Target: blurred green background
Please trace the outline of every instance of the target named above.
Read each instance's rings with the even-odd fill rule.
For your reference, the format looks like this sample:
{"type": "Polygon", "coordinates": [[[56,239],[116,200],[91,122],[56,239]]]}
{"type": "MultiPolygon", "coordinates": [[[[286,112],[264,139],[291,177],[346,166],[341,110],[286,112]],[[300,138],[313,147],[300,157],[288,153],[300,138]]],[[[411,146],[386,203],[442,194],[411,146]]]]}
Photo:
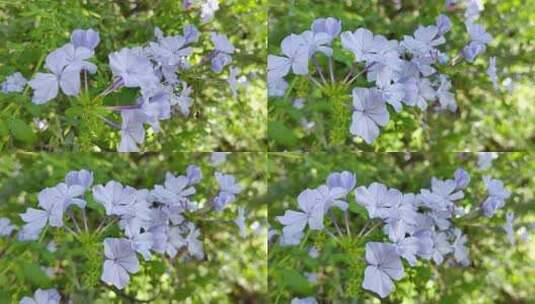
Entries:
{"type": "MultiPolygon", "coordinates": [[[[477,22],[483,25],[494,38],[484,54],[480,55],[473,64],[461,63],[454,67],[440,67],[439,71],[450,76],[459,108],[457,113],[436,112],[430,108],[425,112],[407,107],[399,114],[390,109],[391,120],[386,128],[381,128],[381,136],[370,146],[360,140],[354,141],[347,130],[345,145],[346,150],[377,151],[523,151],[535,147],[535,89],[535,75],[533,54],[535,50],[535,1],[507,0],[483,0],[485,8],[477,22]],[[490,56],[496,56],[501,90],[495,91],[486,73],[490,56]]],[[[348,31],[363,27],[392,39],[402,40],[404,35],[411,35],[419,25],[435,24],[435,18],[441,13],[447,14],[453,22],[453,29],[445,35],[447,43],[441,47],[452,59],[469,39],[464,24],[464,8],[461,4],[454,12],[446,12],[444,1],[408,0],[401,1],[379,0],[353,1],[288,0],[270,0],[268,54],[280,55],[280,42],[291,33],[298,34],[309,29],[314,19],[322,17],[334,17],[342,20],[342,31],[348,31]],[[401,3],[401,8],[397,10],[395,2],[401,3]]],[[[330,130],[335,127],[335,119],[331,117],[331,104],[303,76],[294,84],[294,93],[284,98],[270,98],[268,105],[269,120],[268,137],[271,151],[295,150],[318,151],[332,148],[328,139],[330,130]],[[296,97],[305,99],[305,107],[301,110],[294,109],[291,103],[296,97]],[[311,130],[305,130],[299,123],[304,118],[316,124],[311,130]]],[[[335,58],[340,61],[336,66],[339,79],[346,74],[349,67],[341,63],[351,59],[349,52],[335,52],[335,58]]],[[[356,86],[369,86],[366,81],[358,81],[356,86]]],[[[334,49],[343,50],[337,38],[334,49]]],[[[293,76],[288,78],[290,84],[293,76]]]]}
{"type": "MultiPolygon", "coordinates": [[[[475,207],[486,198],[482,176],[487,175],[503,180],[506,188],[512,193],[504,208],[491,218],[481,217],[469,222],[455,224],[467,235],[471,265],[466,268],[445,263],[438,266],[422,260],[413,268],[405,263],[405,278],[395,283],[396,289],[383,303],[534,303],[535,269],[535,173],[535,159],[533,155],[519,152],[501,153],[490,169],[483,171],[476,166],[477,158],[475,153],[364,153],[349,154],[310,153],[270,153],[268,178],[269,224],[280,232],[281,226],[274,217],[284,214],[284,210],[297,208],[297,195],[306,188],[315,188],[324,183],[330,172],[348,170],[356,174],[358,186],[366,186],[376,181],[406,193],[429,187],[432,176],[442,179],[452,178],[455,168],[462,167],[471,174],[472,181],[458,205],[475,207]],[[515,211],[515,231],[522,226],[528,227],[529,242],[519,241],[517,234],[517,246],[510,245],[502,228],[506,211],[515,211]]],[[[319,303],[380,303],[375,295],[362,289],[361,284],[365,266],[363,262],[365,241],[371,240],[384,241],[383,233],[377,230],[367,238],[356,239],[353,235],[361,229],[365,221],[362,214],[351,212],[350,221],[353,236],[351,240],[342,238],[339,244],[323,232],[311,232],[307,241],[292,247],[280,247],[276,238],[269,246],[269,287],[271,303],[287,303],[294,297],[315,296],[319,303]],[[320,256],[316,259],[309,257],[308,252],[313,245],[319,250],[320,256]],[[306,273],[316,273],[317,283],[310,283],[307,279],[306,273]]],[[[334,233],[335,228],[327,216],[324,222],[328,229],[334,233]]],[[[334,210],[344,234],[342,213],[334,210]]],[[[356,203],[352,193],[349,197],[350,204],[356,203]]]]}
{"type": "MultiPolygon", "coordinates": [[[[90,90],[91,96],[96,96],[108,86],[112,78],[111,71],[108,65],[108,54],[126,47],[141,46],[154,38],[153,32],[156,25],[167,35],[182,34],[184,24],[195,24],[202,33],[199,42],[194,45],[193,63],[199,61],[201,56],[213,48],[209,32],[214,31],[226,34],[237,49],[233,62],[241,71],[239,76],[247,76],[249,83],[241,87],[237,98],[233,98],[227,81],[228,68],[221,74],[205,71],[190,73],[184,78],[193,88],[193,104],[190,115],[185,119],[179,114],[166,121],[162,121],[162,132],[158,134],[149,133],[141,151],[263,151],[265,146],[266,122],[265,66],[267,30],[266,25],[267,11],[266,0],[232,0],[222,1],[213,21],[201,25],[199,9],[183,10],[181,0],[126,0],[122,1],[78,0],[26,0],[22,1],[0,1],[0,81],[15,71],[19,71],[28,79],[37,71],[44,71],[42,61],[48,53],[70,41],[70,33],[77,28],[92,28],[100,32],[101,42],[92,61],[98,65],[98,72],[91,77],[90,90]]],[[[30,103],[31,89],[24,96],[19,94],[0,95],[0,149],[21,148],[25,150],[67,151],[115,151],[120,137],[118,130],[111,128],[93,114],[93,105],[62,97],[40,106],[30,103]],[[36,120],[48,123],[46,130],[39,129],[36,120]]],[[[104,105],[133,104],[137,89],[123,89],[104,98],[104,105]]]]}
{"type": "MultiPolygon", "coordinates": [[[[124,295],[119,295],[109,289],[100,279],[103,252],[100,239],[94,244],[88,242],[83,244],[66,235],[62,229],[49,228],[43,242],[19,242],[14,234],[10,238],[0,237],[0,303],[17,303],[24,296],[32,295],[37,288],[57,288],[65,300],[69,299],[76,303],[133,303],[127,296],[142,300],[155,299],[149,303],[266,303],[267,286],[266,243],[267,231],[266,226],[267,208],[264,201],[266,189],[265,176],[265,154],[255,153],[229,154],[227,162],[216,168],[209,166],[210,154],[197,153],[155,154],[136,154],[120,155],[116,153],[93,154],[17,153],[0,157],[0,217],[7,217],[18,226],[23,223],[19,216],[26,208],[37,206],[37,195],[40,190],[63,181],[67,171],[85,168],[94,171],[95,184],[102,184],[112,179],[139,189],[144,187],[152,189],[155,184],[163,183],[167,171],[183,175],[189,163],[200,165],[204,176],[193,199],[204,204],[216,194],[218,187],[213,175],[216,170],[234,175],[245,190],[237,196],[237,201],[220,213],[210,212],[201,216],[193,214],[193,221],[201,230],[200,239],[203,243],[207,260],[187,262],[154,254],[151,261],[145,262],[140,255],[141,270],[131,276],[131,282],[123,291],[124,295]],[[237,227],[233,222],[239,206],[246,207],[247,238],[241,238],[237,227]],[[53,254],[46,249],[48,241],[53,239],[59,249],[53,254]],[[45,273],[46,268],[52,268],[52,277],[45,273]]],[[[104,217],[88,204],[89,226],[94,230],[104,217]]],[[[109,236],[120,235],[117,227],[109,231],[109,236]]]]}

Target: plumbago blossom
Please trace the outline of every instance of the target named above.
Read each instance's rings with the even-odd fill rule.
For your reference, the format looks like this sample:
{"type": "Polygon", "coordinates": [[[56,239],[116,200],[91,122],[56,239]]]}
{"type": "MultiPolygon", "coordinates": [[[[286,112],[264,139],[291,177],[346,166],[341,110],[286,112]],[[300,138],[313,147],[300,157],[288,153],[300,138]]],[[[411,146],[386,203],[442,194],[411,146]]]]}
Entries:
{"type": "MultiPolygon", "coordinates": [[[[167,171],[163,185],[154,185],[153,189],[137,189],[113,180],[102,184],[94,185],[93,173],[87,170],[72,171],[67,174],[64,181],[52,187],[45,188],[38,193],[38,208],[31,207],[19,216],[26,223],[19,229],[18,240],[26,241],[43,240],[46,227],[63,228],[76,235],[83,232],[74,213],[79,210],[85,226],[87,224],[86,211],[86,202],[89,196],[104,209],[105,217],[95,232],[103,242],[103,263],[101,277],[102,281],[119,289],[125,288],[130,283],[130,275],[137,273],[141,268],[141,262],[138,255],[148,262],[154,254],[165,255],[170,258],[192,258],[203,261],[205,255],[201,229],[192,221],[188,220],[192,214],[199,212],[205,216],[212,210],[219,212],[229,204],[235,201],[242,188],[232,175],[216,172],[214,177],[219,184],[219,193],[212,199],[202,203],[194,200],[197,193],[196,187],[204,177],[199,166],[189,165],[184,175],[175,175],[167,171]],[[106,237],[107,228],[116,223],[122,234],[106,237]],[[67,214],[74,225],[73,229],[64,221],[67,214]]],[[[246,236],[246,217],[244,208],[238,208],[238,216],[235,222],[239,229],[242,237],[246,236]]],[[[0,217],[0,236],[9,236],[16,228],[8,219],[0,217]]],[[[52,302],[40,302],[45,296],[51,297],[52,291],[38,291],[35,296],[36,303],[54,303],[52,302]]],[[[21,303],[34,303],[34,299],[24,298],[21,303]]],[[[84,232],[89,233],[90,229],[86,226],[84,232]]]]}
{"type": "Polygon", "coordinates": [[[20,304],[59,304],[61,300],[61,297],[59,293],[56,289],[37,289],[34,294],[34,298],[26,297],[22,298],[19,303],[20,304]]]}
{"type": "Polygon", "coordinates": [[[5,81],[0,84],[0,91],[4,93],[18,92],[18,93],[22,92],[27,83],[27,81],[20,72],[15,72],[15,73],[7,77],[6,77],[5,81]]]}
{"type": "MultiPolygon", "coordinates": [[[[395,288],[395,281],[401,280],[405,276],[404,267],[414,266],[420,261],[441,264],[446,261],[464,266],[470,265],[469,251],[467,247],[468,238],[461,229],[462,225],[457,227],[455,223],[472,220],[479,215],[490,216],[503,207],[510,193],[504,188],[501,181],[486,176],[483,181],[488,189],[488,197],[468,213],[458,203],[465,198],[465,191],[471,182],[470,174],[460,167],[454,173],[453,177],[448,179],[431,178],[430,188],[424,188],[415,193],[406,193],[378,182],[358,186],[356,174],[347,171],[330,173],[325,183],[316,188],[303,190],[297,197],[298,210],[289,209],[275,219],[283,226],[278,243],[282,246],[294,246],[300,244],[306,230],[323,232],[335,239],[348,237],[365,238],[364,274],[361,286],[383,298],[387,297],[395,288]],[[350,227],[352,223],[349,219],[348,209],[363,207],[369,218],[358,235],[352,235],[350,227]],[[339,229],[345,225],[338,225],[335,214],[332,209],[343,211],[347,235],[339,229]],[[373,236],[371,240],[366,238],[370,233],[382,227],[383,237],[373,236]],[[337,235],[329,230],[332,225],[337,228],[337,235]]],[[[507,224],[503,226],[511,243],[515,240],[512,234],[512,215],[507,214],[507,224]]],[[[313,298],[302,299],[294,298],[293,303],[315,303],[313,298]]],[[[278,234],[272,230],[271,235],[278,234]]]]}
{"type": "MultiPolygon", "coordinates": [[[[421,25],[410,35],[405,35],[401,40],[389,39],[382,35],[375,34],[365,28],[343,31],[341,21],[331,17],[315,19],[310,29],[299,34],[292,33],[281,41],[281,55],[268,55],[268,96],[289,96],[294,92],[287,92],[288,86],[287,78],[291,74],[307,77],[313,84],[320,88],[324,95],[332,104],[333,117],[352,115],[351,124],[348,129],[352,135],[362,138],[368,144],[373,143],[380,134],[380,128],[386,126],[390,120],[388,108],[392,107],[395,112],[400,112],[405,107],[416,107],[423,111],[432,106],[440,110],[457,111],[457,104],[449,76],[439,72],[445,65],[456,65],[463,59],[472,63],[477,56],[485,51],[492,38],[485,30],[483,26],[476,23],[472,12],[465,24],[470,41],[452,60],[445,51],[447,43],[445,35],[453,26],[448,16],[442,14],[437,17],[435,24],[421,25]],[[333,57],[334,40],[340,40],[343,50],[353,55],[353,66],[343,79],[337,78],[336,68],[341,68],[333,57]],[[339,109],[350,108],[349,104],[344,103],[347,98],[340,98],[340,88],[352,97],[352,112],[340,113],[339,109]],[[353,83],[362,75],[369,83],[370,87],[354,87],[353,83]],[[322,67],[317,59],[321,56],[326,57],[328,64],[328,73],[322,67]],[[361,67],[361,71],[357,72],[356,67],[361,67]]],[[[304,97],[296,95],[297,99],[304,97]]]]}
{"type": "MultiPolygon", "coordinates": [[[[141,46],[123,48],[108,55],[109,64],[113,77],[110,86],[94,98],[94,102],[122,88],[134,88],[140,92],[131,105],[104,106],[112,112],[116,112],[121,119],[121,124],[99,114],[98,117],[111,126],[119,129],[121,139],[118,148],[118,152],[136,152],[145,139],[145,125],[149,125],[156,134],[161,130],[160,122],[170,119],[178,113],[185,117],[189,115],[193,101],[192,88],[185,80],[184,76],[194,68],[206,67],[204,72],[223,73],[226,67],[230,66],[227,71],[229,90],[235,98],[238,88],[239,70],[231,65],[236,48],[224,34],[210,32],[210,39],[213,46],[197,63],[191,62],[191,56],[194,52],[194,45],[199,43],[201,34],[194,25],[185,25],[181,35],[166,36],[157,26],[154,31],[154,39],[141,46]]],[[[92,29],[84,30],[78,29],[72,32],[70,42],[48,54],[45,60],[46,73],[38,72],[28,83],[19,72],[8,77],[1,85],[2,92],[22,92],[26,83],[33,89],[32,103],[39,105],[49,103],[62,93],[67,96],[76,97],[82,93],[82,73],[84,74],[85,88],[88,84],[87,73],[93,74],[97,73],[97,66],[91,61],[100,42],[100,34],[92,29]]],[[[217,8],[217,1],[208,1],[205,7],[210,7],[213,14],[217,8]]]]}
{"type": "Polygon", "coordinates": [[[0,237],[5,236],[9,236],[15,230],[16,226],[11,224],[11,223],[10,219],[2,217],[1,219],[0,217],[0,237]]]}

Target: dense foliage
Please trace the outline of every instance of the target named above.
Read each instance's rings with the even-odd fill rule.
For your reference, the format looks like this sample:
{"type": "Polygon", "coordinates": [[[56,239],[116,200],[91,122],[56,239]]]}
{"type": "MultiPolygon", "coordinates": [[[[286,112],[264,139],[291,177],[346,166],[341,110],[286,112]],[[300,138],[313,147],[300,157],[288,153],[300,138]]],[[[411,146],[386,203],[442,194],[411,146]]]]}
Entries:
{"type": "MultiPolygon", "coordinates": [[[[17,228],[6,236],[0,238],[0,303],[15,303],[25,296],[32,296],[36,289],[56,288],[64,300],[71,300],[75,303],[127,303],[138,300],[149,300],[153,303],[178,303],[184,301],[191,303],[264,303],[266,293],[266,206],[263,202],[266,187],[264,177],[265,167],[259,164],[265,161],[265,155],[252,153],[237,155],[227,155],[227,161],[214,167],[209,154],[133,154],[126,156],[115,154],[50,154],[19,153],[0,158],[0,217],[7,217],[17,228]],[[97,233],[96,229],[103,221],[108,224],[103,206],[96,202],[93,195],[86,195],[88,232],[84,230],[82,214],[79,209],[73,209],[74,216],[82,228],[75,238],[67,229],[50,227],[42,232],[37,241],[19,241],[18,236],[24,223],[20,216],[28,207],[37,208],[37,195],[42,190],[62,182],[66,173],[73,170],[87,169],[94,171],[94,185],[103,184],[112,179],[138,189],[152,187],[165,181],[165,171],[183,175],[189,163],[198,165],[203,173],[203,183],[196,186],[196,194],[192,197],[202,206],[210,206],[212,198],[217,194],[217,184],[213,173],[217,171],[233,174],[244,190],[236,196],[237,200],[225,208],[222,212],[192,213],[186,217],[202,231],[199,238],[203,244],[205,256],[202,260],[190,259],[180,255],[171,258],[163,254],[154,254],[148,262],[139,257],[141,268],[137,273],[130,275],[130,282],[126,288],[120,290],[101,281],[104,257],[102,243],[105,237],[121,237],[122,233],[117,224],[112,224],[97,233]],[[239,207],[245,207],[245,235],[240,237],[240,229],[235,223],[239,207]],[[51,252],[50,241],[54,241],[56,250],[51,252]]],[[[78,231],[66,215],[63,222],[72,230],[78,231]]]]}
{"type": "Polygon", "coordinates": [[[32,0],[28,1],[1,1],[0,7],[0,81],[18,71],[27,79],[44,70],[45,59],[48,54],[68,42],[73,30],[92,28],[100,33],[100,42],[91,61],[97,65],[97,73],[88,76],[89,82],[87,93],[82,82],[83,94],[76,98],[63,96],[52,102],[42,105],[31,104],[32,90],[28,87],[21,93],[0,94],[0,145],[1,149],[22,148],[28,150],[67,151],[73,150],[92,151],[116,151],[120,137],[118,130],[103,121],[100,117],[111,115],[113,120],[120,120],[120,115],[106,107],[133,103],[139,90],[124,88],[101,99],[95,98],[109,86],[113,79],[109,64],[108,55],[125,47],[146,46],[149,41],[154,41],[154,28],[159,27],[166,36],[182,34],[184,27],[189,24],[196,26],[200,33],[199,43],[192,45],[193,53],[189,56],[191,63],[199,63],[204,55],[214,47],[210,39],[211,31],[226,35],[235,47],[232,65],[239,69],[237,77],[240,81],[237,97],[233,96],[228,80],[230,72],[228,68],[218,73],[213,72],[208,64],[201,68],[190,71],[181,80],[187,82],[192,89],[192,106],[188,116],[176,115],[162,123],[160,134],[148,129],[143,151],[209,151],[262,150],[265,131],[265,84],[264,77],[266,28],[264,22],[257,22],[266,18],[265,1],[226,1],[220,5],[213,18],[208,21],[201,20],[202,12],[198,5],[189,6],[178,0],[152,1],[73,1],[32,0]]]}
{"type": "MultiPolygon", "coordinates": [[[[378,151],[453,151],[485,151],[524,150],[533,146],[535,110],[533,103],[533,73],[531,69],[533,46],[534,3],[530,1],[483,1],[484,8],[476,22],[483,25],[493,39],[483,54],[479,55],[473,63],[461,61],[454,65],[438,66],[439,72],[450,76],[458,108],[456,112],[438,111],[431,105],[425,112],[415,108],[406,108],[400,113],[390,110],[390,121],[381,131],[381,136],[370,146],[359,138],[352,138],[349,132],[349,116],[345,122],[336,107],[335,92],[319,89],[306,77],[288,77],[289,89],[283,97],[269,97],[269,144],[272,150],[320,150],[333,147],[331,131],[343,124],[346,133],[342,145],[351,150],[378,151]],[[486,72],[491,56],[496,56],[499,89],[495,90],[486,72]],[[302,100],[303,106],[296,107],[293,100],[302,100]]],[[[312,0],[294,1],[277,1],[270,1],[268,53],[279,55],[282,39],[292,33],[299,34],[309,29],[316,18],[334,17],[342,22],[342,31],[353,31],[358,28],[365,28],[377,35],[382,35],[389,39],[403,40],[404,35],[412,35],[419,25],[433,25],[440,13],[448,16],[452,22],[452,29],[446,35],[445,52],[451,60],[468,43],[469,39],[465,25],[465,6],[462,1],[448,11],[444,1],[317,1],[312,0]]],[[[351,52],[342,51],[339,40],[333,44],[335,64],[336,79],[342,79],[351,68],[351,52]]],[[[322,55],[318,57],[327,79],[327,57],[322,55]]],[[[354,82],[355,86],[366,87],[371,85],[364,79],[354,82]]],[[[314,78],[320,78],[311,61],[309,69],[314,78]]],[[[347,108],[352,107],[348,100],[347,108]]]]}
{"type": "Polygon", "coordinates": [[[472,210],[485,200],[486,190],[482,179],[485,174],[503,180],[505,186],[512,194],[503,207],[492,217],[477,216],[467,220],[451,219],[466,235],[470,262],[468,267],[459,266],[451,255],[439,266],[431,261],[419,260],[414,267],[404,261],[405,277],[395,283],[395,291],[382,301],[389,303],[485,303],[529,302],[534,300],[530,285],[534,284],[533,254],[535,213],[533,192],[535,181],[531,173],[535,167],[535,159],[527,153],[501,153],[489,169],[478,168],[476,153],[399,153],[377,154],[367,153],[335,155],[325,153],[309,154],[289,153],[273,155],[269,162],[269,188],[267,200],[271,202],[269,210],[269,221],[271,225],[269,255],[269,279],[270,299],[272,303],[286,303],[295,298],[314,297],[320,303],[375,303],[379,301],[377,295],[362,288],[365,266],[365,243],[372,241],[383,242],[388,239],[381,229],[370,229],[375,222],[364,228],[368,218],[368,212],[355,203],[355,195],[348,195],[350,235],[346,235],[343,212],[337,209],[331,214],[336,218],[342,234],[338,233],[331,216],[325,215],[324,223],[326,230],[308,230],[298,246],[280,246],[279,236],[282,226],[277,219],[288,209],[297,209],[297,197],[304,189],[320,187],[331,172],[347,170],[355,173],[357,186],[368,186],[375,181],[404,192],[418,193],[421,188],[429,188],[431,178],[448,179],[459,166],[471,174],[470,186],[465,190],[464,198],[455,204],[472,210]],[[515,213],[514,228],[516,245],[511,245],[502,226],[506,223],[506,213],[511,211],[515,213]],[[519,229],[523,226],[528,232],[528,241],[520,241],[519,229]],[[358,234],[369,229],[371,233],[358,234]]]}

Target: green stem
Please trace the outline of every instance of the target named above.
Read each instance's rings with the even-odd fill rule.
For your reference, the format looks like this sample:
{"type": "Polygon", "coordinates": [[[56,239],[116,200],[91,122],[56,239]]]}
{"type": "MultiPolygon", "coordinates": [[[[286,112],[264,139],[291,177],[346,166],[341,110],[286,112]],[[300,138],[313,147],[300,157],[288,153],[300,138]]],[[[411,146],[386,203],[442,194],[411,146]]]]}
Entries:
{"type": "Polygon", "coordinates": [[[84,82],[85,92],[87,95],[88,91],[88,83],[87,76],[87,72],[84,68],[83,75],[84,73],[84,82]]]}
{"type": "Polygon", "coordinates": [[[303,248],[307,241],[310,234],[310,230],[307,230],[304,237],[303,238],[300,244],[299,248],[302,249],[303,249],[303,248]]]}
{"type": "Polygon", "coordinates": [[[68,214],[72,221],[77,231],[77,232],[81,232],[81,230],[77,221],[72,212],[72,210],[70,210],[69,209],[68,214]]]}
{"type": "Polygon", "coordinates": [[[319,75],[321,79],[323,84],[327,83],[327,82],[324,76],[320,65],[319,64],[318,60],[317,60],[316,56],[313,56],[312,59],[313,62],[319,75]]]}
{"type": "Polygon", "coordinates": [[[363,238],[367,237],[368,235],[381,225],[382,225],[382,222],[380,221],[378,222],[376,222],[375,225],[372,226],[363,236],[363,238]]]}
{"type": "Polygon", "coordinates": [[[329,66],[329,71],[331,80],[331,84],[334,85],[336,81],[334,73],[333,61],[332,57],[329,57],[329,62],[328,60],[329,66]]]}
{"type": "Polygon", "coordinates": [[[333,213],[329,210],[329,215],[331,220],[335,227],[337,232],[340,235],[338,236],[343,236],[343,234],[339,226],[336,218],[333,213]]]}
{"type": "Polygon", "coordinates": [[[322,84],[318,82],[315,78],[310,75],[308,75],[309,80],[310,80],[316,85],[320,88],[322,88],[322,84]]]}
{"type": "Polygon", "coordinates": [[[344,213],[344,219],[346,227],[346,230],[348,237],[351,237],[351,231],[350,227],[349,218],[347,210],[344,213]]]}
{"type": "Polygon", "coordinates": [[[99,235],[105,232],[109,227],[118,222],[118,220],[117,219],[113,219],[113,220],[106,225],[107,226],[102,227],[102,223],[105,221],[103,221],[99,227],[98,229],[97,227],[96,233],[99,235]]]}
{"type": "Polygon", "coordinates": [[[375,62],[367,66],[353,77],[345,83],[348,85],[352,84],[355,80],[370,69],[375,63],[375,62]]]}
{"type": "Polygon", "coordinates": [[[86,213],[85,208],[82,208],[82,212],[84,227],[86,232],[90,231],[89,230],[88,226],[87,217],[86,213]]]}
{"type": "Polygon", "coordinates": [[[347,74],[344,78],[342,82],[342,83],[346,83],[348,81],[355,71],[357,66],[357,63],[355,62],[354,61],[351,67],[351,68],[347,74]]]}
{"type": "Polygon", "coordinates": [[[47,224],[41,234],[40,239],[39,237],[38,243],[41,243],[44,238],[44,236],[45,236],[48,229],[48,225],[47,224]]]}
{"type": "Polygon", "coordinates": [[[330,139],[331,145],[335,146],[339,146],[344,144],[348,136],[349,124],[349,120],[351,116],[350,103],[349,96],[345,95],[336,95],[331,97],[332,104],[331,111],[331,115],[333,123],[333,126],[331,130],[330,139]]]}
{"type": "Polygon", "coordinates": [[[368,220],[364,225],[360,232],[358,233],[358,237],[360,238],[366,230],[366,229],[369,225],[370,222],[368,220]]]}

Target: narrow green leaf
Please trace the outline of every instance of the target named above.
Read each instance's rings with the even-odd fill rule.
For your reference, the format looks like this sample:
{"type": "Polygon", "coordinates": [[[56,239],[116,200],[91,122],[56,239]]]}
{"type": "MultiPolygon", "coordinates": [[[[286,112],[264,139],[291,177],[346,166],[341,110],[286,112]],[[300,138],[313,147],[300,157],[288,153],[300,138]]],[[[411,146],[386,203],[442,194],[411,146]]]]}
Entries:
{"type": "Polygon", "coordinates": [[[9,121],[9,129],[14,137],[15,139],[28,143],[32,143],[36,141],[37,137],[32,128],[25,122],[19,119],[15,118],[9,121]]]}

